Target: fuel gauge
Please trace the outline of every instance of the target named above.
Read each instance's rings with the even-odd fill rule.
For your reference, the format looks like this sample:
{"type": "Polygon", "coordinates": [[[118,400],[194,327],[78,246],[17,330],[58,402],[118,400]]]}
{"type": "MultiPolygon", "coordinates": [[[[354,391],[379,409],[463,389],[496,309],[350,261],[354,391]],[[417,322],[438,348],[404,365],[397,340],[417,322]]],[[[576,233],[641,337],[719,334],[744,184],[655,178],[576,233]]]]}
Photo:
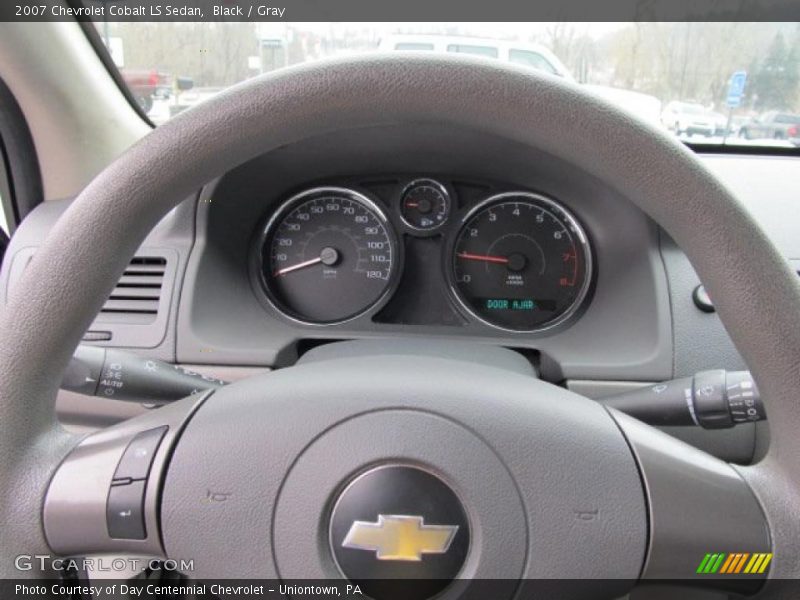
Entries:
{"type": "Polygon", "coordinates": [[[433,231],[443,224],[448,218],[451,207],[451,199],[445,187],[437,181],[430,179],[419,179],[407,184],[401,195],[400,211],[403,221],[411,228],[422,231],[433,231]]]}

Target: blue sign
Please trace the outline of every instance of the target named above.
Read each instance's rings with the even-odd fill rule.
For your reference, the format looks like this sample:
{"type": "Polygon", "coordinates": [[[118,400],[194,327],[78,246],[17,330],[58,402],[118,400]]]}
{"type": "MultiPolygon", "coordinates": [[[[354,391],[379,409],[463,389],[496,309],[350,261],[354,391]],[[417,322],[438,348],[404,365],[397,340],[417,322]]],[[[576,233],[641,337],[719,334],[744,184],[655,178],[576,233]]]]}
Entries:
{"type": "Polygon", "coordinates": [[[729,108],[734,108],[739,106],[743,97],[747,78],[747,73],[744,71],[737,71],[731,76],[727,93],[726,103],[729,108]]]}

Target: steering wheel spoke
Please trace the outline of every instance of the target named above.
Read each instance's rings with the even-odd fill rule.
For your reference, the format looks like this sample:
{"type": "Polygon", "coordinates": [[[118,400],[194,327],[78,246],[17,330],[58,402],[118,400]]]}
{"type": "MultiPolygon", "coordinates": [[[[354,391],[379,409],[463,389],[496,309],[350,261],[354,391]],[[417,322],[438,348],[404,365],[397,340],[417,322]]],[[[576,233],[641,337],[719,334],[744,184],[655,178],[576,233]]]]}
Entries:
{"type": "Polygon", "coordinates": [[[640,470],[647,498],[649,517],[649,535],[648,554],[641,577],[644,582],[677,580],[690,585],[750,594],[760,588],[767,576],[772,555],[769,527],[762,508],[748,484],[732,466],[616,410],[610,410],[628,440],[640,470]]]}
{"type": "Polygon", "coordinates": [[[187,398],[89,436],[74,448],[55,472],[45,497],[43,521],[46,539],[52,551],[61,556],[81,556],[94,554],[117,553],[159,557],[164,556],[159,527],[159,511],[160,493],[169,456],[185,423],[210,393],[187,398]]]}

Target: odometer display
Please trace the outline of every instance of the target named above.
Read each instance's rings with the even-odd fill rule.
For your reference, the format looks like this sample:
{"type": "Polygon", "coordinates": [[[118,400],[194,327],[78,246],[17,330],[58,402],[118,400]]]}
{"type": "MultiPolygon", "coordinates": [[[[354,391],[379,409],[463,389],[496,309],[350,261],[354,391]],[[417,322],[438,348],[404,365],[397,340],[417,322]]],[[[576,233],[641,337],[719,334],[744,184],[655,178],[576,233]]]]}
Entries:
{"type": "Polygon", "coordinates": [[[535,331],[555,326],[573,315],[587,295],[591,274],[592,258],[586,234],[572,215],[554,201],[542,196],[525,192],[511,192],[487,199],[468,214],[455,240],[450,266],[451,283],[456,297],[468,312],[490,325],[513,331],[535,331]]]}
{"type": "Polygon", "coordinates": [[[261,247],[261,274],[269,299],[284,314],[296,320],[317,324],[337,323],[356,317],[373,307],[386,296],[395,277],[397,247],[394,234],[381,209],[363,194],[345,188],[316,188],[294,196],[279,209],[267,225],[261,247]]]}

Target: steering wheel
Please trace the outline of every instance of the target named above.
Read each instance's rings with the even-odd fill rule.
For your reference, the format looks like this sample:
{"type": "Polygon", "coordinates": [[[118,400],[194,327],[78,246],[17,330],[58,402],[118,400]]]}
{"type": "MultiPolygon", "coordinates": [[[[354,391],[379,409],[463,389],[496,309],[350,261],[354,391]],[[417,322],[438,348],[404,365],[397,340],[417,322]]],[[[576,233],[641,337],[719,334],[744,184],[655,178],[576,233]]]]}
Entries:
{"type": "Polygon", "coordinates": [[[470,595],[469,580],[501,579],[510,585],[491,594],[495,599],[542,586],[576,585],[592,597],[618,597],[639,579],[675,579],[727,589],[782,595],[781,579],[800,577],[800,365],[800,290],[796,276],[738,201],[683,145],[569,83],[530,71],[461,57],[375,56],[303,65],[247,81],[178,116],[151,132],[101,173],[70,206],[32,260],[3,312],[0,359],[0,484],[3,490],[0,560],[4,577],[45,577],[48,572],[17,570],[14,557],[23,554],[82,555],[113,552],[193,560],[193,577],[344,578],[364,584],[377,600],[388,596],[378,579],[409,578],[428,581],[407,597],[470,595]],[[686,252],[714,300],[719,314],[758,382],[769,412],[771,444],[766,458],[752,467],[734,467],[588,399],[532,377],[499,350],[486,351],[486,360],[431,352],[341,352],[188,398],[82,439],[66,432],[55,423],[54,406],[61,373],[91,321],[144,237],[167,211],[211,179],[270,149],[341,128],[433,122],[488,132],[549,152],[608,182],[666,229],[686,252]],[[721,575],[696,571],[705,554],[771,554],[768,574],[721,575]]]}

